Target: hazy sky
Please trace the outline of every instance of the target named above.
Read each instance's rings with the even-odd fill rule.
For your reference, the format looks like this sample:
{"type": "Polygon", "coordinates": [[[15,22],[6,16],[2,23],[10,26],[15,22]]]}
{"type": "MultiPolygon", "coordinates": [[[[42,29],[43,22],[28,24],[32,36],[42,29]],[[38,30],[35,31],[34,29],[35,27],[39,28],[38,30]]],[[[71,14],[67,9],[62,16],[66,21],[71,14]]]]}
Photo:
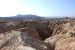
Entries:
{"type": "Polygon", "coordinates": [[[0,16],[11,16],[19,14],[30,14],[44,16],[75,16],[75,0],[0,0],[0,16]]]}

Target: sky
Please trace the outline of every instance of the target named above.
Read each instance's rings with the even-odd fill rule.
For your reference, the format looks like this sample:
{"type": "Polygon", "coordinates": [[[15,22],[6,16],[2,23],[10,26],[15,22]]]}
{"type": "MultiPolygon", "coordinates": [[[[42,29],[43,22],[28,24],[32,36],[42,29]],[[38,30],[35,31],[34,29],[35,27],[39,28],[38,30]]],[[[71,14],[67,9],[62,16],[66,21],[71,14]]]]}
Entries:
{"type": "Polygon", "coordinates": [[[53,17],[59,16],[63,17],[68,16],[73,16],[74,18],[75,14],[75,0],[0,0],[0,14],[1,18],[3,16],[14,16],[20,14],[26,15],[29,14],[37,15],[42,16],[48,17],[51,16],[55,16],[53,17]]]}

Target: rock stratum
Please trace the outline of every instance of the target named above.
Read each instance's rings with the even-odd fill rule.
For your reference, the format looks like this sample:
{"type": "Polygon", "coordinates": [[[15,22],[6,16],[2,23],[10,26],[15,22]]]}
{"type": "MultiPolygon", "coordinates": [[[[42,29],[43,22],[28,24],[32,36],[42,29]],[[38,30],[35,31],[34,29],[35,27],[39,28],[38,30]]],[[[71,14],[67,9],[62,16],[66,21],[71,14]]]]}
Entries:
{"type": "Polygon", "coordinates": [[[17,21],[9,20],[11,21],[0,21],[0,50],[75,50],[75,21],[74,20],[70,21],[64,21],[60,22],[62,21],[56,21],[58,22],[54,21],[56,22],[49,20],[51,21],[47,20],[37,21],[32,20],[28,21],[22,21],[24,20],[20,21],[15,20],[17,21]]]}

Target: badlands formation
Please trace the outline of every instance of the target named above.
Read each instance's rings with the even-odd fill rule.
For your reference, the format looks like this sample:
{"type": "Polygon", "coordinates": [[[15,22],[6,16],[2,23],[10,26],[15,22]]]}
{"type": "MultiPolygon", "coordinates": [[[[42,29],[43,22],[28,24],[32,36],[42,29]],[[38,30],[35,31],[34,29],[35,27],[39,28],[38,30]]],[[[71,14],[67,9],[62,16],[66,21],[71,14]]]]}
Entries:
{"type": "Polygon", "coordinates": [[[54,22],[50,21],[1,21],[0,24],[0,50],[75,50],[75,21],[65,22],[56,22],[52,21],[54,22]]]}

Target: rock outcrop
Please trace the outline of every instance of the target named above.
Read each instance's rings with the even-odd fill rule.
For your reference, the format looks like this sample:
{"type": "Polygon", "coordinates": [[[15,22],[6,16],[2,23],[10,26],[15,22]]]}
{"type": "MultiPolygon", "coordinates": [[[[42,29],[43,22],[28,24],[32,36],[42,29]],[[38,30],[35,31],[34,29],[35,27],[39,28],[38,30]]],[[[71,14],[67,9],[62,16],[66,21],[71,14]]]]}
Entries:
{"type": "Polygon", "coordinates": [[[31,37],[32,37],[36,39],[42,40],[40,36],[39,35],[38,31],[35,30],[37,29],[32,28],[24,27],[26,28],[16,29],[22,32],[28,33],[27,34],[31,37]]]}
{"type": "Polygon", "coordinates": [[[0,50],[74,50],[75,48],[74,47],[75,43],[74,45],[75,41],[75,21],[67,22],[61,22],[63,23],[59,22],[53,22],[55,21],[51,22],[53,21],[34,21],[30,20],[32,21],[12,21],[0,22],[0,50]]]}
{"type": "Polygon", "coordinates": [[[5,22],[0,22],[0,33],[2,33],[12,30],[22,28],[25,26],[18,21],[7,21],[5,22]]]}
{"type": "Polygon", "coordinates": [[[71,37],[71,38],[64,39],[57,42],[55,46],[55,50],[75,50],[75,37],[71,37]]]}
{"type": "MultiPolygon", "coordinates": [[[[0,50],[53,50],[53,48],[48,44],[40,40],[35,38],[33,34],[30,35],[25,31],[26,32],[22,31],[23,29],[21,31],[15,30],[17,31],[11,30],[13,31],[9,31],[4,34],[1,34],[0,37],[0,50]],[[32,38],[32,36],[33,36],[33,37],[32,38]]],[[[36,34],[35,35],[36,37],[36,34]]]]}

